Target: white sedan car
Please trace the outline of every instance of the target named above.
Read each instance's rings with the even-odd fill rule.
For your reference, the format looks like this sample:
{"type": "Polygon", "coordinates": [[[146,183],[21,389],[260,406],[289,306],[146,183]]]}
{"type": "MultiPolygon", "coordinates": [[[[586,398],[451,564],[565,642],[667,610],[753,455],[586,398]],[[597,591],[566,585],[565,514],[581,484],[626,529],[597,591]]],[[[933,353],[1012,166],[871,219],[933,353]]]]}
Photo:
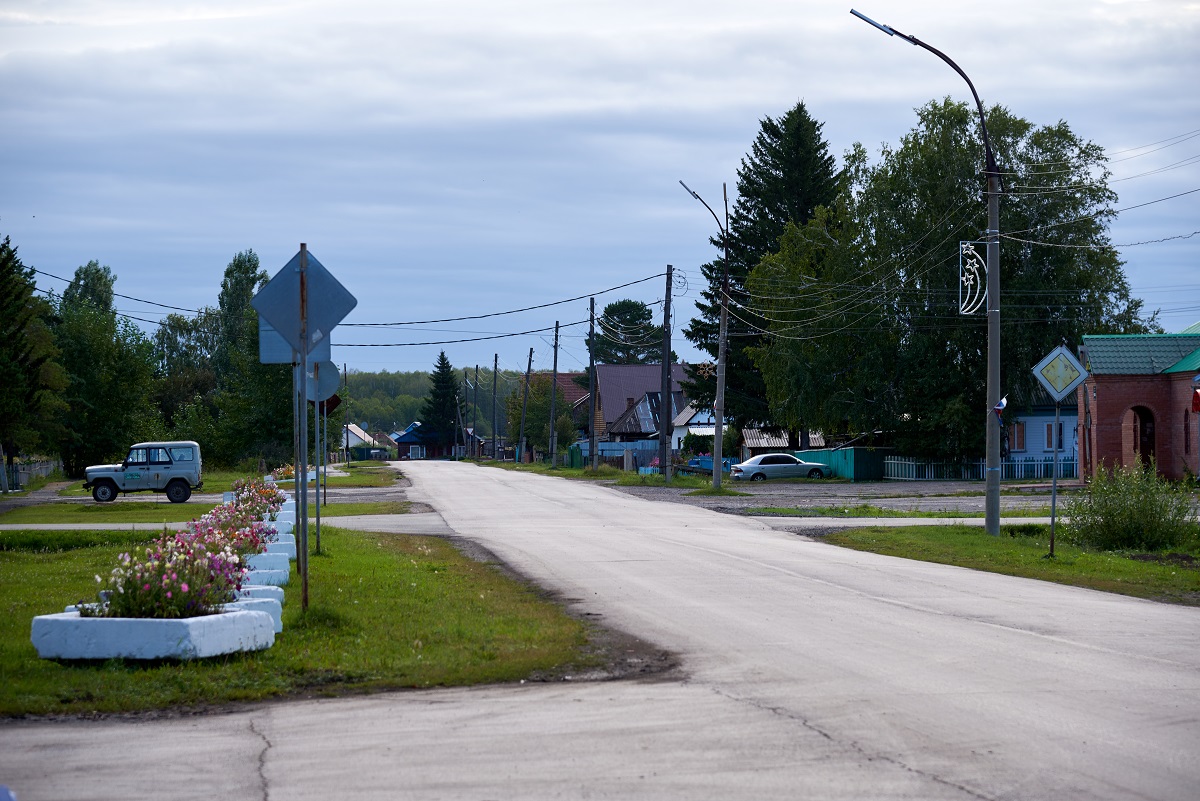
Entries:
{"type": "Polygon", "coordinates": [[[731,478],[735,480],[744,480],[759,481],[776,478],[822,478],[832,476],[832,470],[828,465],[803,461],[789,454],[765,454],[753,457],[731,467],[731,478]]]}

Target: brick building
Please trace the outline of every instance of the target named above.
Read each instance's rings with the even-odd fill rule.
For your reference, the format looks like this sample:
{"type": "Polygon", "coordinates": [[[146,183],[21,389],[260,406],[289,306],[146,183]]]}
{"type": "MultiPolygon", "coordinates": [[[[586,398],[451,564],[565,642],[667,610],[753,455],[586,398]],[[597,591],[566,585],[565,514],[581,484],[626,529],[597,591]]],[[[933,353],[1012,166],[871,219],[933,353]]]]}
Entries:
{"type": "Polygon", "coordinates": [[[1077,390],[1081,474],[1092,477],[1099,468],[1126,467],[1154,459],[1161,476],[1177,480],[1189,472],[1200,475],[1199,415],[1193,411],[1194,377],[1200,373],[1200,330],[1188,334],[1086,335],[1080,350],[1081,361],[1091,375],[1077,390]]]}

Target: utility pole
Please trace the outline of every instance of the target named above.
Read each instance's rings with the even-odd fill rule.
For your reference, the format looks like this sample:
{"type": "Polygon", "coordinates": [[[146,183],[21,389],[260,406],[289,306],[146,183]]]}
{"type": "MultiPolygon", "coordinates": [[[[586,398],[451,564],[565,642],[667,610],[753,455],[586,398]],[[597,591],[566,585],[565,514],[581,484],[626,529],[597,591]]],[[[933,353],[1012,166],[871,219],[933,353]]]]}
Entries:
{"type": "Polygon", "coordinates": [[[476,444],[479,440],[478,435],[477,421],[478,401],[479,369],[478,364],[475,367],[475,380],[473,390],[472,430],[472,455],[477,458],[481,455],[477,452],[476,444]]]}
{"type": "Polygon", "coordinates": [[[659,416],[659,454],[660,470],[666,484],[671,482],[671,425],[673,421],[673,407],[671,389],[671,298],[673,275],[673,265],[667,264],[663,328],[661,393],[659,416]]]}
{"type": "Polygon", "coordinates": [[[499,442],[498,434],[497,386],[498,360],[498,353],[494,354],[493,377],[492,400],[492,428],[493,456],[494,460],[501,461],[502,454],[496,449],[499,442]]]}
{"type": "Polygon", "coordinates": [[[680,184],[692,197],[701,202],[714,218],[722,235],[723,254],[723,273],[720,291],[720,315],[714,408],[713,479],[712,486],[715,491],[721,488],[723,460],[722,450],[723,446],[724,397],[726,370],[726,346],[728,322],[728,290],[729,250],[728,197],[726,184],[723,183],[724,213],[725,219],[724,225],[716,214],[700,196],[680,180],[680,184]]]}
{"type": "Polygon", "coordinates": [[[914,37],[877,22],[852,9],[852,14],[890,36],[896,36],[939,57],[966,81],[975,101],[980,120],[982,142],[984,146],[987,181],[987,328],[986,425],[985,528],[989,535],[1000,536],[1000,426],[999,407],[1001,398],[1000,385],[1000,294],[999,201],[1002,188],[999,169],[990,143],[983,106],[971,80],[957,64],[942,52],[914,37]]]}
{"type": "Polygon", "coordinates": [[[595,359],[594,355],[595,337],[595,300],[592,296],[590,303],[589,354],[589,448],[591,467],[593,471],[598,470],[599,461],[598,446],[598,438],[596,428],[596,408],[597,404],[596,393],[597,388],[595,359]]]}
{"type": "Polygon", "coordinates": [[[553,363],[552,380],[550,390],[550,425],[549,438],[550,466],[554,470],[557,466],[556,406],[557,386],[557,374],[559,339],[559,321],[556,320],[553,351],[553,363]]]}
{"type": "Polygon", "coordinates": [[[519,438],[520,460],[524,461],[526,457],[526,451],[527,443],[525,435],[525,428],[527,407],[531,374],[532,357],[534,350],[531,346],[529,353],[524,388],[519,438]]]}
{"type": "Polygon", "coordinates": [[[348,371],[346,363],[343,363],[343,380],[347,403],[344,408],[344,444],[345,442],[344,457],[347,465],[350,460],[349,429],[349,412],[348,371]]]}

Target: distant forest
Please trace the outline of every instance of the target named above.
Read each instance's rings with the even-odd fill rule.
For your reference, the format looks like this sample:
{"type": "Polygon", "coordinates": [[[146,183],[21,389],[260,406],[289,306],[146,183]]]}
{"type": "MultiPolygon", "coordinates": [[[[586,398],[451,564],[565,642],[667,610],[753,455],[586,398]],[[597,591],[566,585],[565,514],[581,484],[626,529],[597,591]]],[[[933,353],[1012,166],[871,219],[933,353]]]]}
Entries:
{"type": "MultiPolygon", "coordinates": [[[[369,432],[402,430],[412,422],[421,420],[423,405],[430,393],[430,373],[422,371],[400,372],[362,372],[351,369],[346,377],[347,388],[338,390],[347,402],[343,408],[348,410],[349,421],[364,427],[369,432]]],[[[462,406],[467,427],[475,425],[478,434],[486,439],[492,437],[492,369],[480,367],[477,394],[474,386],[475,372],[472,366],[466,372],[461,368],[455,370],[462,393],[462,406]]],[[[520,386],[518,374],[501,370],[497,376],[496,395],[500,433],[505,435],[504,400],[520,386]]],[[[343,413],[341,408],[333,416],[343,413]]]]}

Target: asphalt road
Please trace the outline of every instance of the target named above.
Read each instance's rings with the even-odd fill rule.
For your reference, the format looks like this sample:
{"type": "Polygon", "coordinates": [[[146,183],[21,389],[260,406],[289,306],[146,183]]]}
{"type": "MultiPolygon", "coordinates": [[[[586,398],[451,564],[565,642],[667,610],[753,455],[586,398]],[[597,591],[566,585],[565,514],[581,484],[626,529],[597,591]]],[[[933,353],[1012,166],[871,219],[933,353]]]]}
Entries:
{"type": "Polygon", "coordinates": [[[264,705],[220,715],[168,720],[9,723],[0,726],[0,781],[17,789],[20,798],[401,798],[498,799],[504,798],[1195,799],[1200,780],[1200,611],[1061,586],[844,550],[769,527],[762,522],[678,504],[649,502],[600,486],[453,463],[409,461],[410,499],[431,503],[452,530],[481,544],[585,614],[679,654],[681,670],[649,680],[518,685],[264,705]]]}

